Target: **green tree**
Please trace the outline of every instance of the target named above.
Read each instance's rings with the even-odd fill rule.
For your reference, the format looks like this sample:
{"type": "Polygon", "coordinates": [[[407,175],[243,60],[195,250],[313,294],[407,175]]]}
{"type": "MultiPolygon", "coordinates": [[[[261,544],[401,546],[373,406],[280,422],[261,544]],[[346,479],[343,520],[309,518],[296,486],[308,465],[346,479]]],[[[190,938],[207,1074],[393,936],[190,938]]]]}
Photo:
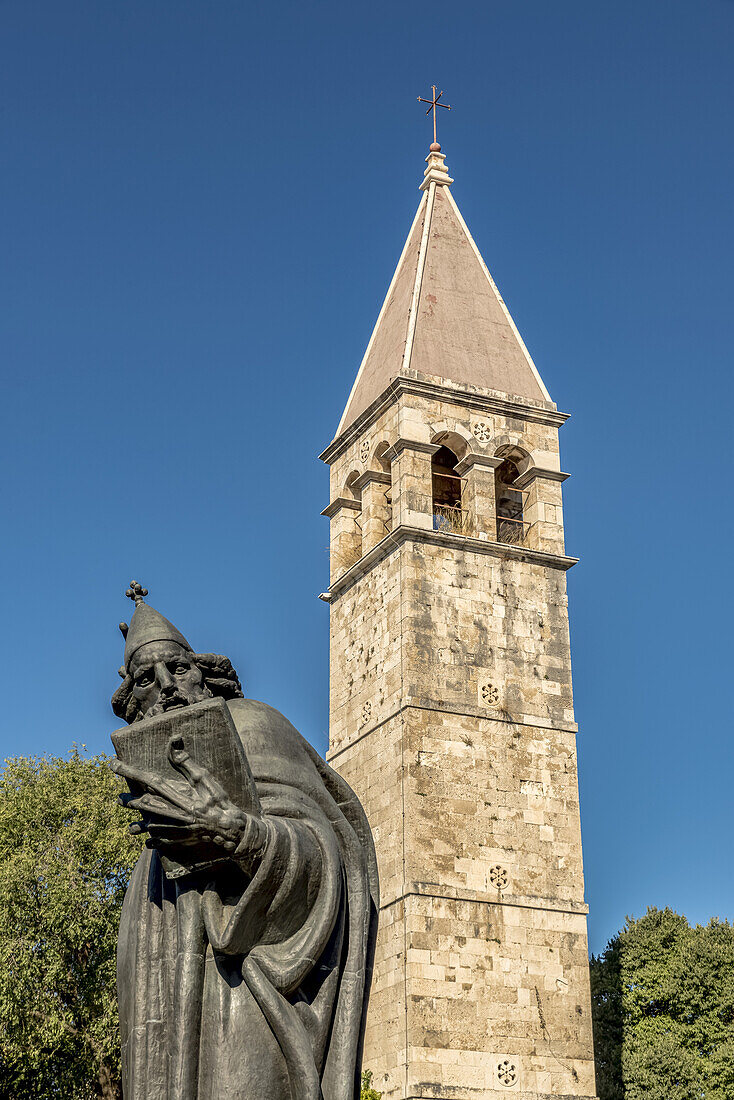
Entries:
{"type": "Polygon", "coordinates": [[[623,1019],[622,1008],[621,963],[621,940],[618,934],[609,943],[604,953],[598,957],[592,956],[590,960],[590,970],[597,1091],[601,1100],[624,1100],[624,1089],[622,1075],[623,1019]]]}
{"type": "Polygon", "coordinates": [[[75,749],[67,758],[16,758],[8,761],[0,778],[0,1095],[18,1100],[117,1098],[121,1096],[115,973],[116,936],[123,896],[141,845],[127,833],[128,816],[116,801],[121,782],[108,770],[106,757],[86,758],[75,749]]]}
{"type": "Polygon", "coordinates": [[[363,1070],[361,1078],[361,1093],[360,1100],[381,1100],[382,1094],[372,1087],[372,1071],[368,1070],[363,1070]]]}
{"type": "Polygon", "coordinates": [[[708,925],[691,928],[685,918],[669,909],[651,909],[638,921],[629,917],[622,932],[611,941],[603,955],[591,960],[592,1001],[599,1100],[728,1100],[734,1097],[734,928],[727,922],[712,920],[708,925]]]}

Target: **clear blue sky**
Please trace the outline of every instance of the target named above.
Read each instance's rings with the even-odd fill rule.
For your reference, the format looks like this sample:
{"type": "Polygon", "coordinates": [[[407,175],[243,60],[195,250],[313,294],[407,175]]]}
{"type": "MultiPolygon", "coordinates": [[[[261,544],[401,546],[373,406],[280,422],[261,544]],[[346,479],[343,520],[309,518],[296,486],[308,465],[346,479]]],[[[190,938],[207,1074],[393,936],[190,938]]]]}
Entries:
{"type": "Polygon", "coordinates": [[[440,120],[454,194],[556,402],[573,416],[562,432],[568,552],[583,559],[569,577],[591,946],[598,950],[629,914],[668,904],[695,920],[734,915],[732,860],[731,488],[734,3],[730,0],[520,0],[516,3],[252,3],[197,0],[5,0],[0,6],[2,465],[2,754],[64,752],[74,740],[107,752],[122,644],[116,624],[132,610],[123,590],[134,576],[199,649],[229,653],[250,693],[282,709],[322,752],[326,745],[328,609],[315,597],[327,585],[327,470],[315,457],[332,436],[419,197],[429,124],[415,98],[439,81],[454,109],[440,120]]]}

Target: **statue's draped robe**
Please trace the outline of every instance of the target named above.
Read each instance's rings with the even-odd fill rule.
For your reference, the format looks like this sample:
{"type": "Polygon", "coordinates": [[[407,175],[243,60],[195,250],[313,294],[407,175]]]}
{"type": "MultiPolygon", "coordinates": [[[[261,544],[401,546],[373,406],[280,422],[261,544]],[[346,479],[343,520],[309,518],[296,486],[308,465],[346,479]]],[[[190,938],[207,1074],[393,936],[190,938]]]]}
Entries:
{"type": "Polygon", "coordinates": [[[233,865],[228,872],[167,880],[157,853],[145,850],[136,867],[123,906],[118,953],[118,986],[125,1100],[331,1100],[358,1098],[363,1018],[368,996],[376,928],[377,882],[374,848],[364,812],[349,786],[327,766],[284,717],[268,706],[248,699],[228,703],[255,778],[268,833],[267,846],[252,878],[233,865]]]}

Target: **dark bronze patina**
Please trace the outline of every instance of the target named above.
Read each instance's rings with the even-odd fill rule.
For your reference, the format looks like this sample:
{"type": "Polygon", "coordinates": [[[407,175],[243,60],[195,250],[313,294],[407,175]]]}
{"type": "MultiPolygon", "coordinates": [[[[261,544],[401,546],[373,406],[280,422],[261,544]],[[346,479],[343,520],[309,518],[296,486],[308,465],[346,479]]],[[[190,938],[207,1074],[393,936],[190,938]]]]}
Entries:
{"type": "Polygon", "coordinates": [[[143,600],[148,592],[134,581],[127,593],[136,604],[130,625],[120,624],[126,639],[123,682],[112,698],[113,711],[129,725],[112,736],[118,756],[112,767],[131,787],[123,802],[142,815],[131,831],[147,833],[146,848],[137,865],[125,899],[118,948],[118,990],[123,1053],[124,1100],[355,1100],[359,1097],[362,1039],[376,934],[378,891],[374,848],[366,817],[354,793],[282,715],[268,705],[244,698],[237,676],[226,656],[194,653],[183,634],[143,600]]]}

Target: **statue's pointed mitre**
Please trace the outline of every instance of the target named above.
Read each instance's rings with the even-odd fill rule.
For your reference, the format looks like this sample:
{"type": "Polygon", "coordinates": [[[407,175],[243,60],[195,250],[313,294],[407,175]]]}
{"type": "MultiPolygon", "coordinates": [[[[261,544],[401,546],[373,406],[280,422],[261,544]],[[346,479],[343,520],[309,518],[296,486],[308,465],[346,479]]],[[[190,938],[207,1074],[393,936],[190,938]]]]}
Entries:
{"type": "Polygon", "coordinates": [[[120,628],[125,638],[124,667],[128,668],[133,655],[143,645],[156,641],[172,641],[192,652],[192,648],[187,640],[175,626],[155,609],[143,601],[149,591],[133,581],[125,594],[135,601],[135,609],[129,625],[121,623],[120,628]]]}

